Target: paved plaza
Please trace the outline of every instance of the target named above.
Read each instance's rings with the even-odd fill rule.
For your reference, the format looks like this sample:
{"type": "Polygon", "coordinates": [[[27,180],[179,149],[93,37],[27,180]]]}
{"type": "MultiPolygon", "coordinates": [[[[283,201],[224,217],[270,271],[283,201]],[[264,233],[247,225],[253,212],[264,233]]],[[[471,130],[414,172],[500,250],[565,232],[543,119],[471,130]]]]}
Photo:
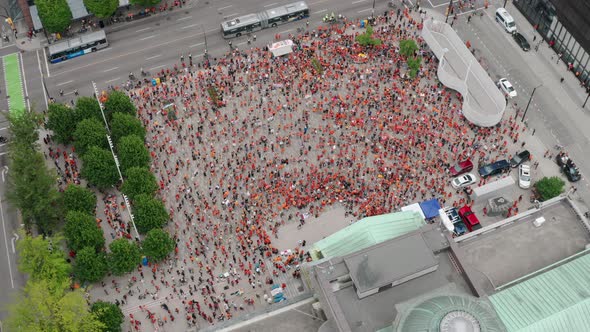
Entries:
{"type": "MultiPolygon", "coordinates": [[[[285,297],[292,298],[302,294],[301,281],[293,277],[298,263],[307,259],[306,249],[314,242],[363,217],[397,211],[401,206],[435,197],[445,205],[465,204],[465,196],[450,188],[449,166],[470,156],[475,165],[509,157],[521,148],[526,129],[515,121],[515,110],[509,107],[501,124],[492,128],[475,128],[460,115],[460,98],[455,91],[445,89],[436,80],[437,59],[421,44],[422,68],[417,79],[407,78],[405,59],[399,55],[397,45],[401,39],[419,39],[419,23],[406,12],[392,12],[386,17],[379,17],[374,36],[383,40],[382,46],[366,50],[353,41],[359,21],[294,36],[277,36],[278,40],[291,37],[299,47],[287,58],[272,58],[269,52],[259,48],[234,50],[222,58],[211,59],[211,67],[185,62],[161,74],[167,81],[157,86],[146,86],[128,91],[148,132],[147,143],[152,155],[152,168],[160,185],[160,194],[172,217],[167,229],[177,240],[177,250],[168,260],[156,265],[151,264],[121,278],[108,277],[102,285],[93,285],[91,298],[118,301],[126,317],[124,331],[176,331],[209,327],[219,322],[273,305],[265,303],[272,283],[285,286],[285,297]],[[216,86],[223,106],[213,107],[208,88],[216,86]]],[[[119,198],[105,196],[97,208],[108,243],[121,235],[127,224],[127,213],[119,198]]]]}

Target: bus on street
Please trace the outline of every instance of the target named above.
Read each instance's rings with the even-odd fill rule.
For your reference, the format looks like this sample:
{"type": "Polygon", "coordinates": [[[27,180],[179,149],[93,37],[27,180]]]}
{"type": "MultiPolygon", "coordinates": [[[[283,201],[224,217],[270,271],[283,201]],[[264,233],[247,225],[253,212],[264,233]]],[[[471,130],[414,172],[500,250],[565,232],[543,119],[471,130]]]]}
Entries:
{"type": "Polygon", "coordinates": [[[260,30],[264,28],[275,27],[279,25],[309,17],[310,11],[308,5],[303,1],[299,1],[297,2],[270,9],[254,14],[250,14],[234,18],[234,19],[221,23],[221,30],[224,38],[240,37],[240,36],[260,30]]]}
{"type": "Polygon", "coordinates": [[[108,47],[108,42],[104,30],[97,31],[81,35],[52,44],[48,48],[49,53],[48,58],[49,62],[53,63],[57,63],[92,52],[108,47]]]}

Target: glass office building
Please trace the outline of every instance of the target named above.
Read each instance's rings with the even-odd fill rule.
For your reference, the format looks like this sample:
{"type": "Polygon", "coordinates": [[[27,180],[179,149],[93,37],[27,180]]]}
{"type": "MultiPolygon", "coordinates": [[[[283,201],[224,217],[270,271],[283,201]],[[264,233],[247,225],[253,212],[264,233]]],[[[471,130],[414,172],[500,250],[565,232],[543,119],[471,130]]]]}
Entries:
{"type": "Polygon", "coordinates": [[[588,34],[590,30],[590,1],[576,0],[514,0],[513,5],[519,9],[545,40],[557,53],[562,55],[562,60],[579,79],[583,82],[590,83],[590,42],[588,34]]]}

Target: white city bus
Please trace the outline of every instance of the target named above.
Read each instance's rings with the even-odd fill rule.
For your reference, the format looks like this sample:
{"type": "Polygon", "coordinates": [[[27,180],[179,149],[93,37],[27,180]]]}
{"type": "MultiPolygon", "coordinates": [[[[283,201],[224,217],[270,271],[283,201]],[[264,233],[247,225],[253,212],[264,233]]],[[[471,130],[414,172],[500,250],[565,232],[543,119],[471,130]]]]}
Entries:
{"type": "Polygon", "coordinates": [[[108,47],[108,42],[104,30],[101,30],[85,34],[53,44],[48,47],[49,54],[47,59],[52,63],[57,63],[92,52],[94,52],[100,49],[108,47]]]}
{"type": "Polygon", "coordinates": [[[244,15],[222,23],[221,26],[221,30],[224,38],[238,37],[264,28],[275,27],[282,24],[309,17],[310,11],[308,5],[303,1],[299,1],[297,2],[266,10],[260,13],[244,15]]]}

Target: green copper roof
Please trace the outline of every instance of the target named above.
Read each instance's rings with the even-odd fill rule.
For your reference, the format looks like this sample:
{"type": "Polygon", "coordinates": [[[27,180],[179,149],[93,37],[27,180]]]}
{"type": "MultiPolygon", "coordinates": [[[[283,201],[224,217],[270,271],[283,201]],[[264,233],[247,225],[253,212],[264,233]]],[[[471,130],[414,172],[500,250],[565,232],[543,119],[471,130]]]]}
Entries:
{"type": "Polygon", "coordinates": [[[527,280],[491,296],[490,300],[501,319],[507,328],[508,332],[516,331],[523,332],[535,332],[590,331],[590,255],[587,254],[533,278],[527,280]]]}
{"type": "Polygon", "coordinates": [[[337,232],[315,243],[310,252],[314,260],[331,257],[343,256],[413,231],[419,229],[425,222],[418,212],[412,211],[406,212],[399,212],[364,218],[337,232]]]}
{"type": "Polygon", "coordinates": [[[397,328],[397,332],[431,332],[464,331],[499,332],[504,332],[505,329],[489,302],[472,296],[455,294],[457,295],[446,295],[438,296],[425,300],[404,313],[397,328]]]}

